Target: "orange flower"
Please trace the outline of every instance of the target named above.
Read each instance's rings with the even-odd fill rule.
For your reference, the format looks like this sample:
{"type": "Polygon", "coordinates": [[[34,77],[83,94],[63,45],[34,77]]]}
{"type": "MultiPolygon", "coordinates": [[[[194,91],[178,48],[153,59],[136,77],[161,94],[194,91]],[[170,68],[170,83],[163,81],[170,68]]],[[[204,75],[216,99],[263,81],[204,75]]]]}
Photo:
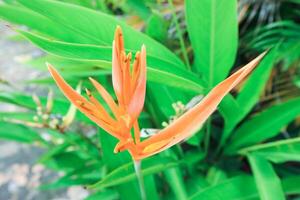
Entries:
{"type": "Polygon", "coordinates": [[[140,114],[143,108],[145,98],[146,84],[146,50],[144,45],[142,46],[141,51],[136,53],[131,73],[130,67],[131,57],[131,53],[126,55],[124,47],[123,36],[121,28],[117,27],[115,34],[115,39],[113,43],[112,69],[112,79],[114,90],[116,94],[121,110],[129,116],[124,116],[126,121],[129,128],[136,120],[140,114]]]}
{"type": "Polygon", "coordinates": [[[118,139],[119,143],[116,146],[114,151],[117,152],[125,150],[129,151],[134,160],[140,160],[160,152],[178,143],[191,136],[200,129],[205,121],[215,110],[225,95],[227,94],[251,72],[263,57],[265,52],[213,88],[204,99],[169,125],[150,138],[140,141],[140,131],[137,119],[141,112],[144,104],[146,83],[146,51],[144,46],[142,46],[141,53],[137,52],[135,58],[132,69],[130,69],[131,52],[127,56],[124,49],[123,35],[120,27],[117,27],[113,44],[112,69],[112,77],[114,90],[117,97],[118,105],[101,84],[90,77],[90,80],[109,107],[113,114],[113,117],[106,111],[99,101],[86,89],[89,101],[79,94],[69,86],[52,66],[48,64],[49,70],[54,79],[61,90],[70,101],[83,113],[106,131],[118,139]],[[130,133],[132,127],[134,130],[134,139],[130,133]]]}

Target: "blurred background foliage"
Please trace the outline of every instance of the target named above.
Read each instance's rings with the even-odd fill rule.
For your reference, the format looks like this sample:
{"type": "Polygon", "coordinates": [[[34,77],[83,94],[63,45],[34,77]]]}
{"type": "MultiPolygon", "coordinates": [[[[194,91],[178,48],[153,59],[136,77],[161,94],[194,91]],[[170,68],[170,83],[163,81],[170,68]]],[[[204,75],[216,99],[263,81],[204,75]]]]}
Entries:
{"type": "MultiPolygon", "coordinates": [[[[45,154],[37,161],[52,170],[65,173],[61,178],[45,183],[38,189],[57,189],[74,185],[89,186],[90,196],[86,200],[99,199],[139,199],[140,195],[132,164],[128,152],[113,154],[113,148],[116,142],[112,137],[97,127],[70,104],[57,89],[47,72],[45,62],[52,63],[75,88],[92,88],[86,77],[92,77],[98,80],[113,94],[110,80],[111,72],[111,46],[115,27],[120,24],[124,31],[126,50],[136,52],[143,43],[147,48],[148,75],[146,103],[144,111],[139,119],[144,128],[160,128],[181,113],[180,104],[186,105],[193,97],[204,95],[219,82],[263,51],[269,49],[269,53],[244,83],[224,99],[218,109],[201,130],[187,141],[144,161],[143,168],[148,199],[300,199],[300,141],[299,137],[300,125],[300,73],[299,69],[300,51],[300,0],[294,0],[100,0],[3,0],[0,6],[0,18],[18,34],[10,39],[30,41],[44,52],[23,61],[25,65],[45,72],[41,78],[24,82],[24,84],[36,86],[41,95],[26,91],[0,90],[0,102],[14,105],[23,110],[14,112],[0,111],[0,138],[39,146],[45,149],[45,154]]],[[[1,77],[1,84],[10,87],[10,77],[1,77]]]]}

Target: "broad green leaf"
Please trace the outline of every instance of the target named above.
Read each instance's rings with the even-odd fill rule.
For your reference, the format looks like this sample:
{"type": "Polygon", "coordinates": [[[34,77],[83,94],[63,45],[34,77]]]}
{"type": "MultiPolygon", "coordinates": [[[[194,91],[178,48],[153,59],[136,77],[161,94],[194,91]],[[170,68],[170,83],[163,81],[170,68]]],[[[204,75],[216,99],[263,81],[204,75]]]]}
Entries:
{"type": "Polygon", "coordinates": [[[215,185],[222,181],[227,179],[227,177],[226,172],[219,168],[214,166],[212,166],[208,171],[206,178],[207,182],[211,185],[215,185]]]}
{"type": "Polygon", "coordinates": [[[137,51],[139,50],[142,44],[146,45],[148,53],[166,60],[173,62],[179,66],[183,67],[183,63],[178,57],[165,47],[147,36],[135,30],[124,23],[118,20],[113,16],[98,12],[78,6],[73,5],[50,0],[33,0],[29,1],[25,0],[18,0],[22,5],[50,19],[55,22],[65,26],[73,30],[75,34],[79,34],[91,40],[90,44],[111,46],[116,26],[119,25],[122,27],[124,35],[126,48],[137,51]]]}
{"type": "Polygon", "coordinates": [[[201,191],[210,186],[207,182],[205,177],[197,173],[193,173],[191,177],[187,180],[185,182],[186,187],[189,195],[190,196],[196,193],[201,191]]]}
{"type": "Polygon", "coordinates": [[[168,27],[165,19],[158,13],[154,12],[149,18],[147,21],[147,24],[145,32],[150,36],[156,40],[161,42],[165,42],[167,38],[168,31],[168,27]]]}
{"type": "Polygon", "coordinates": [[[89,40],[81,35],[77,34],[73,34],[73,31],[61,25],[56,23],[37,13],[25,8],[20,7],[16,5],[10,5],[2,4],[0,7],[0,18],[15,24],[26,26],[32,29],[50,37],[51,38],[55,38],[63,41],[70,42],[75,42],[79,43],[88,44],[89,40]]]}
{"type": "MultiPolygon", "coordinates": [[[[255,200],[259,199],[259,195],[253,177],[246,175],[240,175],[242,176],[237,176],[222,182],[216,185],[201,190],[193,195],[188,199],[193,200],[204,199],[207,200],[239,200],[244,199],[251,200],[255,200]]],[[[300,194],[300,187],[298,183],[300,176],[295,176],[293,177],[282,178],[282,186],[285,194],[289,195],[292,194],[300,194]]]]}
{"type": "Polygon", "coordinates": [[[266,55],[246,81],[236,98],[232,98],[227,95],[220,105],[220,111],[224,118],[225,122],[225,126],[222,135],[220,145],[223,146],[226,142],[233,130],[236,126],[251,110],[259,100],[261,94],[264,89],[267,82],[271,73],[272,69],[277,57],[277,50],[278,49],[274,48],[266,55]]]}
{"type": "Polygon", "coordinates": [[[293,176],[289,177],[282,179],[282,186],[283,188],[285,193],[288,194],[298,194],[299,196],[300,192],[300,189],[299,184],[300,180],[300,176],[293,176]]]}
{"type": "Polygon", "coordinates": [[[38,133],[33,130],[32,129],[25,126],[7,122],[1,121],[0,122],[0,139],[3,140],[12,140],[12,141],[28,143],[40,142],[44,143],[44,140],[40,137],[38,133]]]}
{"type": "Polygon", "coordinates": [[[253,172],[257,188],[261,199],[266,200],[284,200],[285,196],[281,185],[281,182],[274,169],[273,168],[272,164],[262,157],[257,155],[254,153],[255,154],[250,154],[248,155],[248,159],[250,163],[252,172],[253,172]]]}
{"type": "MultiPolygon", "coordinates": [[[[29,61],[24,64],[26,64],[43,71],[47,71],[47,67],[46,69],[45,64],[47,62],[52,64],[56,69],[60,71],[63,76],[78,77],[95,77],[107,75],[111,75],[111,69],[103,69],[95,65],[92,65],[88,63],[71,60],[55,56],[47,55],[29,61]]],[[[108,68],[111,66],[110,65],[104,67],[104,68],[108,68]]]]}
{"type": "Polygon", "coordinates": [[[300,162],[300,138],[295,138],[291,139],[281,140],[264,144],[261,144],[253,146],[240,150],[240,154],[244,155],[253,153],[256,155],[263,157],[268,160],[275,163],[280,163],[290,161],[296,161],[300,162]]]}
{"type": "MultiPolygon", "coordinates": [[[[37,35],[32,33],[23,31],[19,31],[22,35],[41,48],[47,52],[65,58],[70,59],[81,62],[85,62],[93,66],[95,65],[106,69],[111,61],[111,47],[105,46],[88,45],[80,44],[69,43],[51,40],[37,35]]],[[[148,54],[147,60],[148,66],[147,70],[149,75],[147,77],[149,81],[157,82],[179,88],[184,90],[196,92],[198,93],[204,91],[200,80],[192,73],[185,70],[172,65],[172,63],[167,63],[163,60],[155,58],[148,54]]]]}
{"type": "Polygon", "coordinates": [[[248,176],[239,176],[232,178],[219,183],[213,186],[209,187],[196,193],[189,198],[191,200],[205,199],[206,200],[227,200],[248,199],[255,199],[256,196],[257,198],[257,191],[252,177],[248,176]]]}
{"type": "Polygon", "coordinates": [[[188,34],[194,51],[195,60],[194,65],[195,70],[202,73],[207,82],[209,87],[212,87],[225,78],[229,72],[234,63],[236,55],[238,42],[238,31],[237,8],[237,0],[185,0],[185,8],[188,34]]]}
{"type": "Polygon", "coordinates": [[[287,125],[300,114],[300,98],[294,98],[296,99],[289,100],[283,103],[276,105],[272,106],[264,111],[254,116],[250,119],[241,125],[233,134],[234,135],[231,141],[226,148],[224,152],[232,154],[236,152],[239,148],[255,144],[266,140],[275,136],[279,134],[281,128],[287,125]]]}
{"type": "MultiPolygon", "coordinates": [[[[102,180],[95,184],[90,186],[91,189],[99,189],[112,186],[122,184],[120,183],[125,183],[131,180],[135,180],[136,178],[136,174],[135,174],[133,162],[131,162],[126,164],[119,167],[103,178],[102,180]]],[[[167,157],[154,157],[152,158],[143,160],[142,163],[142,173],[144,177],[148,175],[157,173],[172,167],[177,166],[180,164],[174,160],[167,157]]]]}
{"type": "Polygon", "coordinates": [[[261,94],[264,89],[267,82],[269,78],[274,65],[277,60],[276,59],[278,55],[277,48],[274,48],[267,54],[259,64],[251,75],[246,81],[241,90],[238,94],[236,100],[238,104],[241,108],[242,112],[241,116],[239,116],[240,120],[250,111],[257,102],[258,101],[261,94]]]}

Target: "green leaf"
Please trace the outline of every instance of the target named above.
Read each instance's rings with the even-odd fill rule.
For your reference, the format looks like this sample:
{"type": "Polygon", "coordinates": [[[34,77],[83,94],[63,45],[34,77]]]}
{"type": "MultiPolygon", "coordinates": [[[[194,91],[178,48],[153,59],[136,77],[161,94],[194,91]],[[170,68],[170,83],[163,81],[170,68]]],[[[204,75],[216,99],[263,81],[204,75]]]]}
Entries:
{"type": "Polygon", "coordinates": [[[116,26],[119,25],[122,27],[125,41],[126,48],[136,51],[140,49],[141,45],[145,44],[147,48],[147,52],[152,55],[159,58],[159,57],[174,63],[182,67],[184,66],[182,62],[178,57],[165,47],[154,40],[130,27],[123,22],[119,21],[113,16],[81,7],[56,1],[46,0],[41,1],[37,0],[28,1],[26,0],[18,0],[22,5],[50,19],[55,22],[72,29],[75,34],[78,34],[90,39],[90,44],[111,46],[116,26]]]}
{"type": "Polygon", "coordinates": [[[91,163],[86,163],[83,167],[76,169],[66,173],[66,174],[55,181],[51,183],[41,185],[38,189],[47,190],[51,189],[50,190],[68,187],[75,185],[84,185],[91,184],[96,181],[100,179],[103,175],[104,171],[100,169],[102,168],[101,163],[97,162],[96,163],[89,164],[91,163]]]}
{"type": "Polygon", "coordinates": [[[296,98],[285,102],[271,107],[260,113],[254,116],[250,119],[244,123],[234,132],[232,140],[228,145],[225,150],[225,152],[231,154],[236,152],[239,148],[255,144],[263,141],[273,137],[279,134],[281,128],[287,125],[295,118],[300,114],[300,98],[296,98]]]}
{"type": "Polygon", "coordinates": [[[300,194],[300,189],[299,184],[300,180],[300,176],[293,176],[289,177],[282,179],[282,186],[286,194],[300,194]]]}
{"type": "Polygon", "coordinates": [[[0,122],[0,139],[6,140],[10,140],[14,141],[27,143],[42,142],[44,143],[44,140],[40,137],[38,133],[33,130],[32,129],[22,125],[12,123],[1,121],[0,122]]]}
{"type": "Polygon", "coordinates": [[[147,22],[146,31],[147,34],[156,40],[161,42],[165,42],[167,38],[168,31],[168,27],[165,19],[158,13],[154,12],[149,18],[147,22]]]}
{"type": "MultiPolygon", "coordinates": [[[[50,55],[46,55],[29,61],[25,63],[35,68],[43,71],[47,71],[47,67],[46,69],[45,64],[47,62],[52,64],[56,69],[60,71],[62,75],[67,76],[71,77],[69,78],[75,77],[79,78],[80,77],[90,77],[88,76],[95,77],[109,75],[112,73],[110,69],[103,69],[95,65],[91,65],[90,63],[76,61],[50,55]]],[[[105,66],[104,68],[110,68],[110,64],[109,66],[105,66]]],[[[51,78],[51,79],[53,83],[53,79],[51,78]]]]}
{"type": "MultiPolygon", "coordinates": [[[[111,58],[111,54],[112,50],[111,47],[105,46],[88,45],[80,44],[69,43],[51,40],[37,35],[32,33],[23,31],[19,31],[22,35],[41,48],[47,52],[65,58],[70,59],[81,62],[84,62],[93,66],[95,65],[99,67],[106,68],[110,66],[111,58]]],[[[203,91],[203,86],[202,88],[201,82],[194,74],[185,70],[172,65],[172,64],[158,58],[155,58],[148,54],[148,67],[147,65],[148,76],[147,77],[149,81],[157,82],[179,88],[184,90],[197,92],[198,93],[203,91]]]]}
{"type": "Polygon", "coordinates": [[[189,198],[191,200],[203,199],[208,200],[228,200],[247,199],[251,199],[257,195],[257,191],[252,177],[248,176],[239,176],[232,178],[215,185],[207,188],[196,193],[189,198]]]}
{"type": "Polygon", "coordinates": [[[295,138],[291,139],[281,140],[264,144],[261,144],[253,146],[243,149],[239,151],[240,154],[245,155],[251,153],[253,153],[270,161],[276,163],[280,163],[290,161],[296,161],[300,162],[300,138],[295,138]]]}
{"type": "MultiPolygon", "coordinates": [[[[216,185],[202,189],[193,195],[188,199],[193,200],[204,199],[207,200],[240,200],[242,199],[255,200],[259,198],[257,189],[253,177],[246,175],[240,175],[242,176],[237,176],[222,182],[216,185]]],[[[285,194],[287,195],[296,194],[300,194],[300,188],[299,184],[300,176],[295,176],[282,179],[282,186],[285,194]]]]}
{"type": "Polygon", "coordinates": [[[89,40],[82,36],[77,34],[73,34],[73,31],[59,24],[54,22],[39,14],[30,10],[16,5],[12,5],[2,4],[0,7],[0,18],[1,18],[12,23],[20,25],[24,25],[31,28],[32,30],[37,31],[52,38],[55,38],[63,41],[70,42],[75,42],[79,43],[88,44],[89,40]]]}
{"type": "Polygon", "coordinates": [[[241,90],[237,96],[237,98],[231,98],[227,96],[221,103],[220,107],[220,111],[223,116],[225,121],[225,125],[220,144],[222,146],[224,145],[235,127],[251,110],[259,100],[261,94],[264,89],[267,82],[270,76],[273,67],[277,57],[277,50],[278,49],[274,48],[266,55],[246,81],[241,90]]]}
{"type": "MultiPolygon", "coordinates": [[[[102,180],[95,184],[90,186],[89,188],[94,189],[99,189],[112,186],[117,185],[128,182],[128,181],[136,179],[136,174],[135,174],[133,162],[131,162],[117,168],[103,178],[102,180]]],[[[166,169],[174,167],[179,165],[180,164],[172,159],[165,157],[151,157],[153,158],[143,160],[142,163],[142,172],[144,177],[151,174],[157,173],[166,169]]]]}
{"type": "Polygon", "coordinates": [[[228,74],[235,60],[238,42],[238,31],[237,8],[237,0],[185,0],[185,7],[187,23],[187,28],[194,52],[195,59],[194,66],[196,71],[202,73],[207,82],[209,87],[213,86],[224,79],[228,74]]]}
{"type": "Polygon", "coordinates": [[[258,101],[261,94],[264,89],[267,82],[269,78],[274,65],[275,64],[278,53],[276,48],[274,48],[266,55],[256,68],[249,78],[245,83],[241,91],[237,96],[236,100],[242,109],[242,114],[239,114],[242,116],[239,116],[240,120],[250,111],[257,102],[258,101]]]}
{"type": "Polygon", "coordinates": [[[32,112],[0,112],[0,121],[4,121],[8,119],[13,119],[25,121],[32,121],[32,119],[34,115],[34,113],[32,112]]]}
{"type": "Polygon", "coordinates": [[[54,156],[59,154],[65,152],[66,148],[70,146],[69,144],[65,142],[65,143],[58,145],[55,146],[50,149],[44,154],[39,158],[38,162],[42,163],[46,162],[54,157],[54,156]]]}
{"type": "Polygon", "coordinates": [[[279,178],[275,172],[270,162],[269,162],[264,158],[255,154],[248,154],[248,159],[250,163],[252,171],[254,175],[257,188],[259,192],[260,198],[264,200],[284,200],[285,198],[284,192],[283,192],[280,179],[279,178]]]}
{"type": "Polygon", "coordinates": [[[227,177],[226,172],[225,172],[221,169],[214,166],[212,166],[208,171],[206,179],[209,184],[211,185],[215,185],[222,181],[227,179],[227,177]]]}

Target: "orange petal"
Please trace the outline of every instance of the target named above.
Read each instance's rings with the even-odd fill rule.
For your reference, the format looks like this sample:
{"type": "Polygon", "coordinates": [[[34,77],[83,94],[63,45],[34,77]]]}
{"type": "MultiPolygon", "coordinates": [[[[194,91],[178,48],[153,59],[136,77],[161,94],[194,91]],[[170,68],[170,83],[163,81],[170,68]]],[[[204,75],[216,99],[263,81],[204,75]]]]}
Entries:
{"type": "Polygon", "coordinates": [[[120,26],[119,25],[116,27],[115,34],[114,38],[116,43],[116,47],[119,53],[120,52],[125,50],[124,47],[124,42],[122,30],[120,26]]]}
{"type": "Polygon", "coordinates": [[[136,144],[140,143],[140,130],[139,125],[137,120],[136,120],[133,125],[134,131],[135,142],[136,144]]]}
{"type": "Polygon", "coordinates": [[[171,139],[167,139],[156,142],[149,145],[145,147],[142,151],[142,153],[148,155],[146,154],[150,154],[157,151],[161,149],[170,143],[170,141],[172,138],[171,139]]]}
{"type": "Polygon", "coordinates": [[[122,97],[123,91],[122,85],[123,81],[123,76],[122,69],[121,65],[122,65],[120,57],[120,52],[116,52],[119,50],[116,47],[115,40],[113,43],[112,64],[112,81],[114,90],[118,100],[119,104],[122,105],[124,104],[123,101],[122,97]]]}
{"type": "Polygon", "coordinates": [[[112,125],[116,125],[116,121],[109,115],[105,109],[100,103],[91,93],[88,89],[86,89],[86,93],[89,98],[91,102],[96,108],[97,113],[98,113],[100,114],[96,116],[98,117],[104,121],[112,125]]]}
{"type": "Polygon", "coordinates": [[[122,82],[123,90],[123,94],[122,94],[125,106],[126,105],[128,105],[130,100],[130,92],[131,86],[130,67],[131,57],[131,53],[129,53],[125,59],[122,72],[123,72],[123,84],[122,82]]]}
{"type": "Polygon", "coordinates": [[[127,146],[133,143],[133,142],[132,138],[129,138],[125,140],[122,140],[116,144],[116,145],[114,149],[114,153],[122,152],[123,151],[127,149],[129,147],[127,146]]]}
{"type": "Polygon", "coordinates": [[[117,26],[115,33],[113,44],[112,63],[112,79],[114,90],[116,94],[119,103],[122,107],[124,105],[123,94],[123,81],[124,83],[123,76],[122,67],[124,63],[123,62],[123,58],[125,54],[124,43],[122,30],[120,26],[117,26]]]}
{"type": "Polygon", "coordinates": [[[97,90],[103,99],[107,104],[113,113],[117,120],[118,118],[119,120],[121,113],[119,108],[111,96],[101,84],[92,78],[88,78],[97,90]]]}
{"type": "Polygon", "coordinates": [[[128,106],[128,112],[132,117],[133,122],[139,115],[143,108],[145,99],[146,85],[146,50],[144,45],[143,44],[140,56],[139,69],[140,67],[137,82],[134,91],[130,100],[130,104],[128,106]]]}
{"type": "Polygon", "coordinates": [[[135,58],[132,69],[131,88],[131,95],[133,94],[136,87],[137,82],[139,74],[140,74],[140,52],[138,52],[140,51],[136,52],[135,58]]]}
{"type": "Polygon", "coordinates": [[[57,84],[60,89],[69,100],[82,112],[93,121],[105,130],[114,136],[118,138],[120,138],[119,134],[117,133],[116,132],[116,127],[112,126],[111,125],[96,117],[95,113],[96,107],[85,99],[85,98],[78,94],[73,88],[69,86],[53,67],[49,64],[47,63],[48,68],[53,78],[57,84]]]}
{"type": "Polygon", "coordinates": [[[248,64],[236,72],[213,88],[204,99],[193,108],[188,111],[180,117],[175,121],[155,135],[146,140],[143,141],[138,145],[140,149],[144,149],[138,157],[137,155],[135,159],[141,159],[152,155],[160,152],[172,146],[189,137],[199,130],[208,117],[214,112],[218,105],[226,94],[227,94],[249,74],[257,65],[266,53],[263,53],[253,60],[248,64]],[[168,144],[159,143],[162,141],[169,141],[168,144]],[[161,148],[155,148],[160,146],[161,144],[161,148]],[[152,152],[150,151],[152,148],[152,152]]]}

